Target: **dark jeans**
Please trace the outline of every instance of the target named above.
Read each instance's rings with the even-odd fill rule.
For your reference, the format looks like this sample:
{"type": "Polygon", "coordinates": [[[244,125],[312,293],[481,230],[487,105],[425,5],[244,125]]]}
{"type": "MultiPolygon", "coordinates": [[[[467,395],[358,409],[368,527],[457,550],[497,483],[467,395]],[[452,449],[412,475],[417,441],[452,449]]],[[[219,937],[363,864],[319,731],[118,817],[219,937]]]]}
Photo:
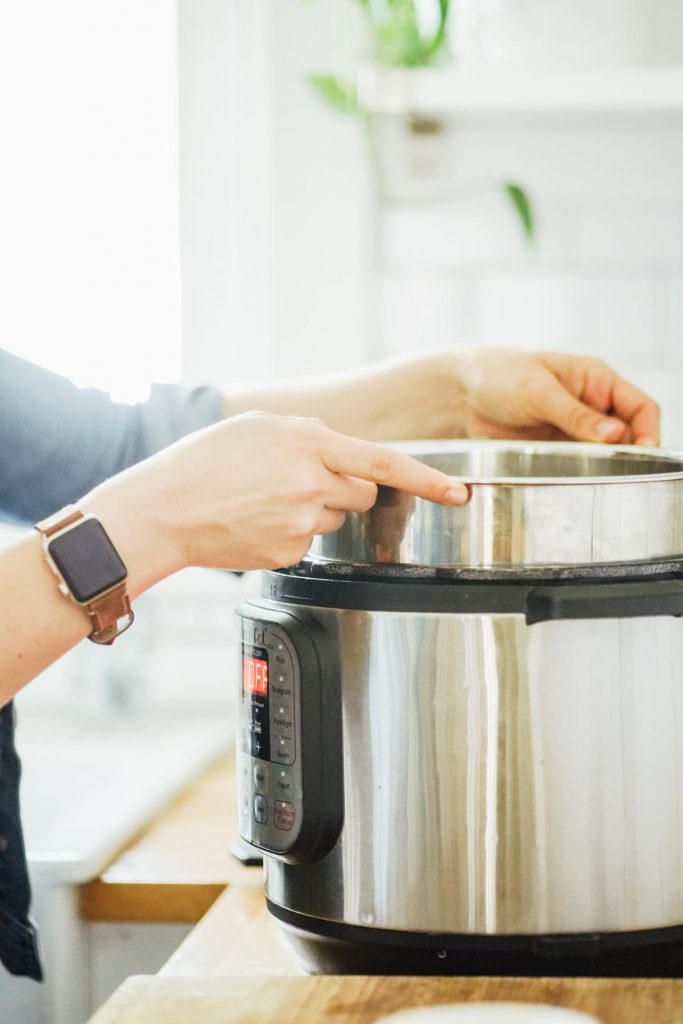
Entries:
{"type": "Polygon", "coordinates": [[[19,807],[19,787],[21,768],[15,745],[15,716],[13,704],[9,703],[0,709],[0,961],[12,974],[25,976],[40,981],[43,976],[38,952],[36,931],[28,916],[31,895],[19,807]]]}

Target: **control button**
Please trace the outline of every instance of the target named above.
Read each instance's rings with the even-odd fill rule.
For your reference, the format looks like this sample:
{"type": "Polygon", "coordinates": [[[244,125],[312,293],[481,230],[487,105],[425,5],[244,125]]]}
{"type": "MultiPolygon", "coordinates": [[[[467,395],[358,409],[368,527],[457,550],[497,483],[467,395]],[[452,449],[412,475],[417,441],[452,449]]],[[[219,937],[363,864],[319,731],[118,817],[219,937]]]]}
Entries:
{"type": "Polygon", "coordinates": [[[274,805],[274,823],[276,828],[285,831],[290,831],[296,822],[296,810],[293,803],[286,801],[275,800],[274,805]]]}
{"type": "Polygon", "coordinates": [[[269,725],[271,732],[289,735],[293,733],[296,722],[293,706],[277,702],[272,706],[269,725]]]}
{"type": "MultiPolygon", "coordinates": [[[[240,760],[239,779],[239,783],[238,783],[240,794],[249,794],[251,790],[251,770],[249,760],[245,757],[241,757],[240,760]]],[[[249,812],[247,806],[247,815],[249,812]]]]}
{"type": "Polygon", "coordinates": [[[252,711],[251,727],[254,732],[261,732],[263,725],[267,720],[267,708],[266,704],[260,705],[253,704],[252,711]]]}
{"type": "Polygon", "coordinates": [[[253,774],[254,784],[255,788],[258,793],[266,793],[268,782],[268,770],[266,765],[262,762],[258,762],[254,765],[253,774]]]}
{"type": "Polygon", "coordinates": [[[293,731],[293,718],[289,715],[285,713],[281,714],[279,708],[277,708],[271,718],[271,724],[278,732],[286,736],[290,736],[293,731]]]}
{"type": "Polygon", "coordinates": [[[290,676],[276,673],[271,681],[271,692],[275,700],[292,705],[294,698],[294,689],[292,680],[290,676]]]}
{"type": "Polygon", "coordinates": [[[271,706],[281,704],[285,705],[291,708],[293,706],[295,698],[293,683],[289,680],[285,683],[279,683],[273,680],[271,686],[271,698],[270,702],[271,706]]]}
{"type": "Polygon", "coordinates": [[[287,718],[287,717],[292,718],[294,714],[294,705],[289,700],[284,699],[274,702],[271,708],[271,715],[276,715],[287,718]]]}
{"type": "Polygon", "coordinates": [[[257,823],[262,824],[266,824],[268,820],[268,805],[264,796],[260,795],[256,795],[254,798],[254,818],[257,823]]]}
{"type": "Polygon", "coordinates": [[[262,740],[259,736],[252,734],[251,738],[251,742],[250,753],[255,757],[259,757],[264,749],[264,744],[262,740]]]}
{"type": "Polygon", "coordinates": [[[294,776],[292,770],[288,768],[279,767],[276,772],[275,777],[275,789],[278,796],[284,798],[291,798],[294,794],[294,776]]]}
{"type": "Polygon", "coordinates": [[[294,736],[285,736],[276,734],[271,741],[271,760],[285,764],[292,764],[294,760],[294,736]]]}

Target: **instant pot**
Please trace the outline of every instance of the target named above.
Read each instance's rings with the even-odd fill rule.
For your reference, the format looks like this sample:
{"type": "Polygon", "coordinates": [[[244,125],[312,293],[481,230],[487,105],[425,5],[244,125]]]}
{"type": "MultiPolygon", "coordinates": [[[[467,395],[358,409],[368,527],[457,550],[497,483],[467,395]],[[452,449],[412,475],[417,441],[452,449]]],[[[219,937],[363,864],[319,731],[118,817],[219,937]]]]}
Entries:
{"type": "Polygon", "coordinates": [[[263,574],[262,598],[242,605],[238,763],[240,832],[265,857],[267,906],[288,932],[307,970],[358,973],[680,975],[683,971],[683,474],[683,455],[652,449],[556,443],[436,442],[398,446],[425,462],[472,484],[467,506],[443,507],[384,488],[370,513],[349,515],[341,531],[317,539],[304,562],[290,569],[263,574]]]}

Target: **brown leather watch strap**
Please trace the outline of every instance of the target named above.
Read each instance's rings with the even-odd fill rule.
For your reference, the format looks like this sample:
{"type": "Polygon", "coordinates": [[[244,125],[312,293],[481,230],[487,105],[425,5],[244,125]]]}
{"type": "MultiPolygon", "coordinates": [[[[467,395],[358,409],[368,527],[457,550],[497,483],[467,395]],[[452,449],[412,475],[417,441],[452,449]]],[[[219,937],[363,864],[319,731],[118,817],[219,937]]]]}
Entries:
{"type": "MultiPolygon", "coordinates": [[[[88,638],[98,644],[111,645],[115,639],[131,625],[134,619],[125,579],[86,603],[82,603],[75,600],[49,557],[48,562],[60,581],[60,590],[84,609],[91,621],[93,629],[88,638]]],[[[77,506],[69,505],[58,512],[36,524],[36,529],[42,534],[46,548],[50,538],[77,525],[79,521],[85,518],[84,514],[77,506]]]]}
{"type": "Polygon", "coordinates": [[[117,636],[131,625],[134,617],[125,580],[115,587],[96,598],[85,606],[93,624],[94,628],[89,637],[93,642],[100,644],[111,644],[117,636]],[[122,620],[126,620],[125,624],[121,626],[122,620]]]}
{"type": "Polygon", "coordinates": [[[82,511],[73,505],[68,505],[58,512],[36,524],[35,528],[47,538],[64,529],[73,524],[84,517],[82,511]]]}

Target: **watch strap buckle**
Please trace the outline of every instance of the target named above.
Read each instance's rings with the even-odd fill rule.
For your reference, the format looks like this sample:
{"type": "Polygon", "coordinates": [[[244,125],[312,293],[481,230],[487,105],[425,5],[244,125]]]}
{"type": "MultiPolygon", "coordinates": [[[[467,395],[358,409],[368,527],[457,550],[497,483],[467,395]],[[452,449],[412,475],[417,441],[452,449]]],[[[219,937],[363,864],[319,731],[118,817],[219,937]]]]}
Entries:
{"type": "Polygon", "coordinates": [[[94,627],[88,638],[93,642],[98,644],[109,645],[132,625],[134,617],[125,581],[97,598],[85,607],[94,627]]]}

